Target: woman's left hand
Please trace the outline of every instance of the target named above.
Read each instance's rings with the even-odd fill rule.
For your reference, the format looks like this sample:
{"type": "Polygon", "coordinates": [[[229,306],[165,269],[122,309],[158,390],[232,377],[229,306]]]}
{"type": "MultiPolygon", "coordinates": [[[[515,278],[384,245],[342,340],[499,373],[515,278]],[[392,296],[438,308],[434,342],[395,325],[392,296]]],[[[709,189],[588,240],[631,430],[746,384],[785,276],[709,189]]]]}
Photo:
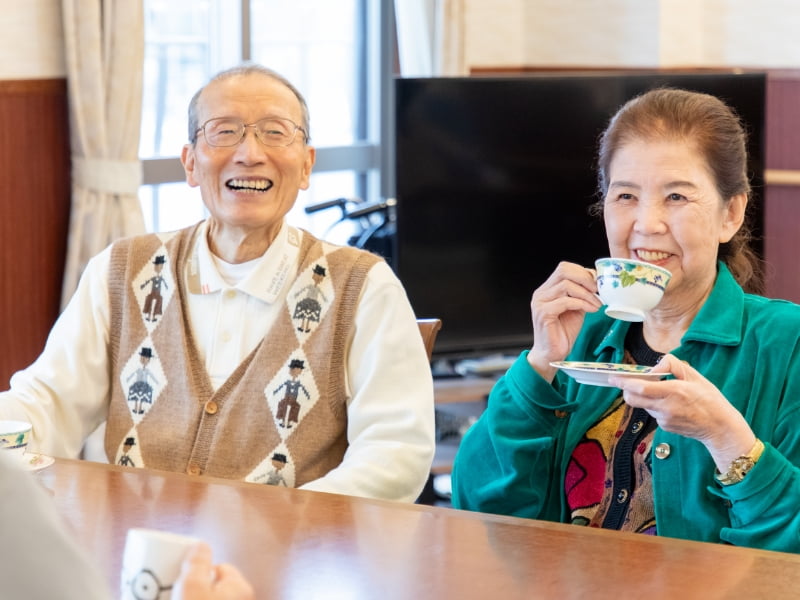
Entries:
{"type": "Polygon", "coordinates": [[[706,446],[720,471],[724,472],[733,460],[749,451],[755,442],[755,434],[739,411],[731,405],[718,388],[687,363],[667,353],[651,371],[673,375],[674,379],[658,380],[649,380],[633,377],[611,377],[608,382],[622,390],[624,401],[631,406],[642,408],[655,418],[661,428],[667,431],[698,440],[706,446]]]}

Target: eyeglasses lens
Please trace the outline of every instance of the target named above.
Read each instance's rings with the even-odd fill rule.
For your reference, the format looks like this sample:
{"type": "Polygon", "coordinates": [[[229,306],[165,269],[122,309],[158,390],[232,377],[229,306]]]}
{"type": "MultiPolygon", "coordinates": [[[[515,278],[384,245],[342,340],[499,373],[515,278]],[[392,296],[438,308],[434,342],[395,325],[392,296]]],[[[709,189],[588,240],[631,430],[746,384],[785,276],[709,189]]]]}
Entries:
{"type": "Polygon", "coordinates": [[[203,127],[204,136],[210,145],[223,147],[232,146],[238,144],[244,136],[247,127],[253,127],[258,138],[264,145],[276,147],[289,146],[293,141],[298,127],[288,120],[273,118],[264,119],[252,124],[245,124],[240,120],[222,118],[208,120],[203,127]]]}

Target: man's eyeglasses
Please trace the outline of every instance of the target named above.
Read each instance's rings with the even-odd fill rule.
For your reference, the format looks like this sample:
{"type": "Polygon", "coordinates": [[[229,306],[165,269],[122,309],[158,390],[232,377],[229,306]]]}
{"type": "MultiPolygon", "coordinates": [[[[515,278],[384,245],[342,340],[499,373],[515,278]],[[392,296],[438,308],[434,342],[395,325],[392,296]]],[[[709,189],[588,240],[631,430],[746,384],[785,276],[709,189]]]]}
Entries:
{"type": "Polygon", "coordinates": [[[257,138],[266,146],[275,147],[284,147],[292,144],[298,131],[302,132],[303,140],[307,139],[304,129],[288,119],[277,117],[268,117],[251,124],[245,124],[239,119],[223,117],[209,119],[197,130],[196,134],[202,132],[209,145],[219,147],[228,147],[236,145],[242,140],[248,127],[253,127],[257,138]]]}

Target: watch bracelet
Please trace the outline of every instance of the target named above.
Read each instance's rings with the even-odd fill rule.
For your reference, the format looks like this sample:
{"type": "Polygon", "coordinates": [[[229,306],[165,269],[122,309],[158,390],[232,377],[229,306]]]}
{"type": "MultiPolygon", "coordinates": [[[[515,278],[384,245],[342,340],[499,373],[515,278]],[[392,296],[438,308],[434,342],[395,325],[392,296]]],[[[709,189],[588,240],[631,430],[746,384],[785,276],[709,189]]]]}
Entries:
{"type": "Polygon", "coordinates": [[[763,442],[758,437],[750,451],[732,461],[726,473],[723,474],[716,470],[715,478],[723,485],[730,485],[742,481],[747,474],[758,461],[763,453],[765,447],[763,442]],[[739,463],[746,461],[750,463],[747,469],[743,471],[739,463]]]}

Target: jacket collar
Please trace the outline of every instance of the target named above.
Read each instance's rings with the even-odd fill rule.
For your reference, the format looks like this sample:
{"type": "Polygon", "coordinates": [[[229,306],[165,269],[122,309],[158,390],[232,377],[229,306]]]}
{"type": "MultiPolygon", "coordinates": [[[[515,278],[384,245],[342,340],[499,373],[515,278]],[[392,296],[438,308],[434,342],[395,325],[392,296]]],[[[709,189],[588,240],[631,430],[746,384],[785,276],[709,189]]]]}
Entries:
{"type": "MultiPolygon", "coordinates": [[[[695,341],[720,345],[734,346],[741,343],[745,293],[724,263],[719,262],[717,278],[709,296],[681,340],[681,345],[688,341],[695,341]]],[[[606,348],[612,348],[621,353],[624,348],[624,342],[630,323],[614,320],[605,336],[594,350],[595,356],[599,356],[606,348]]]]}

